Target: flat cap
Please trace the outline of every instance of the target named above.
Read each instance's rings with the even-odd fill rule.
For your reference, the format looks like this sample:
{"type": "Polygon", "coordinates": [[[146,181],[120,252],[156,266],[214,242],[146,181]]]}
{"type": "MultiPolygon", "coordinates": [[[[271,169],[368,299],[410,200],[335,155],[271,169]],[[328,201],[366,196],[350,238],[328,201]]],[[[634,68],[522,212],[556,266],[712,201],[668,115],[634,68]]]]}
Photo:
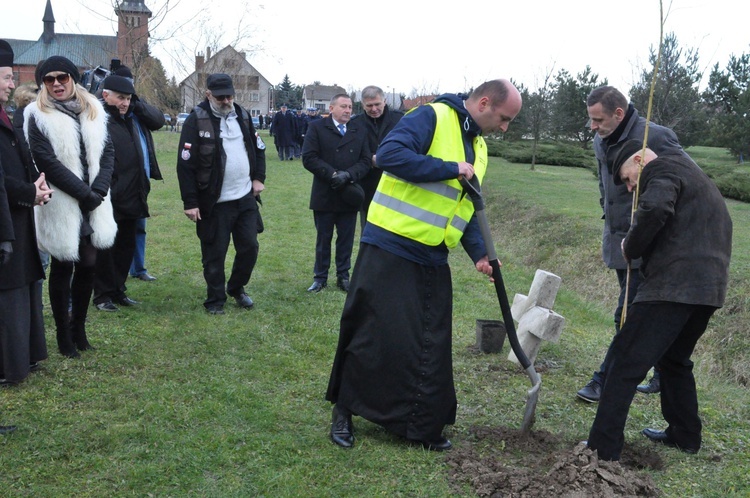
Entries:
{"type": "Polygon", "coordinates": [[[102,89],[121,93],[131,95],[135,94],[135,91],[132,80],[126,77],[113,74],[111,74],[104,79],[101,85],[102,89]]]}
{"type": "Polygon", "coordinates": [[[643,150],[643,143],[641,140],[631,139],[622,143],[616,150],[614,159],[611,166],[611,172],[615,185],[622,185],[623,183],[619,176],[619,172],[623,164],[628,160],[636,153],[643,150]]]}
{"type": "Polygon", "coordinates": [[[207,76],[207,88],[211,91],[213,95],[223,96],[228,95],[234,95],[235,93],[231,77],[229,75],[222,73],[215,73],[207,76]]]}

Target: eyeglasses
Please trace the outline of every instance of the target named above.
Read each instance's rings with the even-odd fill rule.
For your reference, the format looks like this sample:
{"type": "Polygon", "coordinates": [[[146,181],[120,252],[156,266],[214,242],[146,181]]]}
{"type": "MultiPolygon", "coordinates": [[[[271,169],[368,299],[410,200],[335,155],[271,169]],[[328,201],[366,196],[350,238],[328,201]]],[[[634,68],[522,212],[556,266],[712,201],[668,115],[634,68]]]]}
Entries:
{"type": "Polygon", "coordinates": [[[51,86],[54,85],[55,81],[59,82],[60,84],[64,85],[68,82],[70,78],[70,74],[64,73],[66,74],[60,74],[56,76],[47,75],[42,78],[43,82],[47,85],[51,86]]]}
{"type": "Polygon", "coordinates": [[[232,100],[234,96],[232,95],[213,95],[214,98],[219,101],[230,100],[232,100]]]}

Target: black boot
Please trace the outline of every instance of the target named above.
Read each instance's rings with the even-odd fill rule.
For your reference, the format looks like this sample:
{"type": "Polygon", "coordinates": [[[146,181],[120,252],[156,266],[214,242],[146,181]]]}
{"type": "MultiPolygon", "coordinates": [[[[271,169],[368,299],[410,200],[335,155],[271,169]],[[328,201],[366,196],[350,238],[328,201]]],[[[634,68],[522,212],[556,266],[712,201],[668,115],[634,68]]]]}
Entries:
{"type": "Polygon", "coordinates": [[[64,356],[71,358],[75,358],[80,356],[73,341],[71,327],[71,319],[68,311],[67,298],[61,299],[53,299],[51,291],[51,306],[56,327],[56,335],[59,352],[64,356]]]}
{"type": "Polygon", "coordinates": [[[78,321],[74,318],[71,324],[71,333],[72,339],[78,351],[92,350],[96,349],[88,342],[85,326],[85,320],[81,321],[78,321]]]}
{"type": "Polygon", "coordinates": [[[71,358],[78,358],[80,355],[72,339],[70,323],[59,325],[57,327],[57,340],[59,352],[64,356],[71,358]]]}
{"type": "Polygon", "coordinates": [[[71,330],[72,340],[79,351],[90,350],[94,349],[87,340],[86,325],[86,320],[93,287],[94,275],[94,267],[79,266],[74,274],[71,291],[71,302],[72,306],[71,321],[71,330]]]}
{"type": "Polygon", "coordinates": [[[71,321],[68,309],[71,295],[70,286],[70,280],[73,268],[73,263],[62,262],[52,258],[49,281],[49,291],[50,305],[56,327],[58,348],[60,353],[64,356],[71,358],[80,356],[73,342],[71,332],[71,321]]]}

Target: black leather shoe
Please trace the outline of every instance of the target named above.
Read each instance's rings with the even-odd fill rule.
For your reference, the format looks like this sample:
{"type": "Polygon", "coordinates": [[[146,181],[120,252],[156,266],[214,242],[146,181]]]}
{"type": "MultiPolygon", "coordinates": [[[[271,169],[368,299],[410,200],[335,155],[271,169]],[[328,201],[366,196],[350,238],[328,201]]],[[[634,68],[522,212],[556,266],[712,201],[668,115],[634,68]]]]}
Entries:
{"type": "Polygon", "coordinates": [[[247,294],[243,293],[236,296],[233,296],[238,306],[242,308],[249,309],[253,307],[255,302],[251,299],[247,294]]]}
{"type": "Polygon", "coordinates": [[[666,446],[676,448],[686,453],[695,454],[699,451],[699,447],[684,445],[680,445],[671,438],[665,431],[661,431],[649,428],[645,428],[641,433],[653,442],[664,444],[666,446]]]}
{"type": "Polygon", "coordinates": [[[341,411],[334,405],[332,412],[332,420],[330,433],[330,437],[333,442],[339,446],[345,448],[350,448],[354,445],[353,426],[350,413],[341,411]]]}
{"type": "Polygon", "coordinates": [[[6,425],[8,426],[2,425],[4,426],[0,426],[0,435],[9,433],[13,432],[18,428],[14,425],[6,425]]]}
{"type": "Polygon", "coordinates": [[[324,288],[328,285],[324,282],[314,281],[311,286],[307,289],[308,292],[312,292],[316,293],[321,291],[324,288]]]}
{"type": "Polygon", "coordinates": [[[642,393],[649,394],[660,393],[660,378],[655,376],[650,379],[647,383],[637,386],[637,391],[642,393]]]}
{"type": "Polygon", "coordinates": [[[225,312],[222,306],[211,306],[206,308],[207,312],[212,315],[223,315],[226,313],[225,312]]]}
{"type": "Polygon", "coordinates": [[[452,449],[452,442],[443,436],[435,440],[425,441],[414,441],[414,442],[421,445],[424,449],[431,451],[446,451],[452,449]]]}
{"type": "Polygon", "coordinates": [[[157,278],[147,273],[143,273],[143,274],[138,275],[134,278],[140,279],[139,280],[147,282],[151,282],[157,280],[157,278]]]}
{"type": "Polygon", "coordinates": [[[134,306],[139,304],[139,302],[132,299],[126,296],[123,297],[118,299],[114,299],[113,301],[119,305],[128,307],[129,306],[134,306]]]}
{"type": "Polygon", "coordinates": [[[581,389],[577,392],[577,396],[581,399],[587,402],[592,403],[598,402],[600,398],[602,388],[601,384],[597,381],[592,379],[581,389]]]}
{"type": "Polygon", "coordinates": [[[112,312],[116,312],[120,310],[119,309],[112,301],[107,301],[100,303],[96,304],[96,308],[100,311],[112,312]]]}
{"type": "Polygon", "coordinates": [[[343,291],[348,292],[350,287],[350,283],[348,278],[338,278],[337,281],[337,287],[343,291]]]}

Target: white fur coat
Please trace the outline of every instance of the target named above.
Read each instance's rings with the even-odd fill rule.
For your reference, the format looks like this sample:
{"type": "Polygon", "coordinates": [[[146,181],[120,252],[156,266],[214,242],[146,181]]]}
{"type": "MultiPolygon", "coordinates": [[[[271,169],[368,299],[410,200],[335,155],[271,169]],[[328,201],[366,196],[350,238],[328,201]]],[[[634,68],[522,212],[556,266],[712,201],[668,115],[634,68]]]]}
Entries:
{"type": "MultiPolygon", "coordinates": [[[[36,102],[29,103],[24,112],[24,133],[28,141],[29,117],[33,115],[38,129],[48,138],[58,160],[79,178],[84,179],[83,165],[80,160],[80,144],[79,135],[83,137],[89,169],[88,173],[89,185],[93,182],[99,172],[100,162],[108,137],[107,124],[107,115],[99,101],[95,99],[91,99],[97,107],[97,117],[92,121],[83,113],[78,121],[60,111],[44,112],[39,109],[36,102]]],[[[80,230],[83,216],[77,200],[48,182],[49,186],[54,192],[49,202],[35,208],[35,214],[38,243],[41,249],[62,261],[77,261],[79,257],[80,230]]],[[[91,236],[92,244],[99,249],[105,249],[113,246],[117,230],[109,192],[103,202],[89,214],[89,222],[94,231],[91,236]]]]}

